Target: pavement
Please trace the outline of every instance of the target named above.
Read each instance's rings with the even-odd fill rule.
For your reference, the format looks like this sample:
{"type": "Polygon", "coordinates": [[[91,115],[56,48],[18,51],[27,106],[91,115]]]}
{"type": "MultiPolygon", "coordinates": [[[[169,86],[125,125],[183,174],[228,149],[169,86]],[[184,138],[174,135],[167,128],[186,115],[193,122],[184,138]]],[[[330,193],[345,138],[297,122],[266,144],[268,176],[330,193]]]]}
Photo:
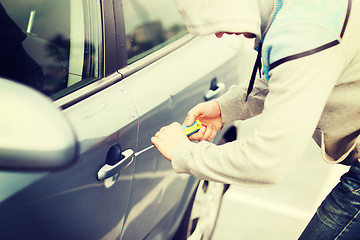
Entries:
{"type": "MultiPolygon", "coordinates": [[[[287,176],[281,183],[268,187],[250,188],[232,185],[224,196],[217,223],[212,240],[285,240],[298,239],[303,230],[314,214],[317,208],[326,196],[337,183],[341,175],[349,169],[346,166],[329,164],[321,159],[319,147],[311,140],[306,151],[301,159],[287,176]]],[[[256,119],[241,122],[239,134],[243,136],[249,133],[256,123],[256,119]]]]}

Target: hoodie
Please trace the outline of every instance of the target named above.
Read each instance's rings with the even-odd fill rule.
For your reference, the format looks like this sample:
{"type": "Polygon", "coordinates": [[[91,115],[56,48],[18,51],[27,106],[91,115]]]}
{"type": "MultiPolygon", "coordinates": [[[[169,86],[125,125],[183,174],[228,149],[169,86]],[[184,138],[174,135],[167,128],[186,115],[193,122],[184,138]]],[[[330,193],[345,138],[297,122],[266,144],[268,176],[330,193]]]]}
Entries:
{"type": "Polygon", "coordinates": [[[260,123],[250,136],[219,146],[209,142],[196,143],[185,141],[177,145],[172,156],[172,166],[177,173],[186,173],[202,179],[234,184],[252,184],[259,185],[277,183],[300,158],[312,136],[321,148],[321,155],[327,162],[349,164],[359,160],[360,133],[360,46],[358,40],[360,36],[360,2],[349,0],[296,1],[292,0],[228,0],[224,1],[210,0],[177,0],[177,6],[190,32],[197,35],[212,34],[219,31],[240,32],[250,32],[256,34],[257,38],[256,44],[262,44],[261,50],[264,76],[256,81],[252,92],[246,102],[247,86],[232,86],[226,94],[216,100],[220,105],[223,123],[227,124],[237,120],[244,120],[260,114],[260,123]],[[253,25],[257,21],[257,28],[253,25]]]}

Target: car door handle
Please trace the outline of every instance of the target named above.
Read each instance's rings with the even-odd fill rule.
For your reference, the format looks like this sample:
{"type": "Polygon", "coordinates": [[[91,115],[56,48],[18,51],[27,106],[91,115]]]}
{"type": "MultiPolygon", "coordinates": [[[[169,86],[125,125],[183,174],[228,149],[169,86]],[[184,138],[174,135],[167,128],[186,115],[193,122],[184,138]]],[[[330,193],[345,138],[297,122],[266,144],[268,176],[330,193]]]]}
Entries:
{"type": "Polygon", "coordinates": [[[110,154],[108,154],[106,163],[98,172],[97,177],[99,181],[104,180],[115,175],[119,173],[125,169],[133,162],[134,156],[134,151],[130,149],[128,149],[120,153],[118,146],[113,146],[118,148],[114,150],[110,149],[109,152],[114,151],[110,154]],[[109,157],[114,158],[118,158],[118,162],[114,164],[110,164],[108,163],[109,157]]]}
{"type": "Polygon", "coordinates": [[[213,78],[211,82],[210,88],[209,90],[205,92],[204,96],[204,100],[207,101],[214,99],[220,96],[220,95],[225,89],[225,84],[221,82],[218,83],[216,78],[213,78]]]}

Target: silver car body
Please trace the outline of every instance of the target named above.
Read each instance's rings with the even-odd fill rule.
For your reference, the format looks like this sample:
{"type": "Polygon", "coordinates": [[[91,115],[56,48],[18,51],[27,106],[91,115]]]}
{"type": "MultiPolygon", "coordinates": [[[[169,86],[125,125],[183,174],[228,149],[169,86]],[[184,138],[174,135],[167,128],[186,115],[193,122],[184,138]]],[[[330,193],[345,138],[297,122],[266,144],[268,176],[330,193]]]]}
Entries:
{"type": "MultiPolygon", "coordinates": [[[[238,82],[239,54],[241,50],[241,43],[239,39],[230,37],[219,40],[215,36],[199,37],[185,35],[179,39],[141,59],[124,67],[109,73],[104,77],[55,100],[53,108],[59,108],[76,136],[78,153],[75,163],[60,169],[36,171],[3,168],[0,172],[0,235],[6,239],[28,238],[33,239],[169,239],[175,232],[196,189],[199,180],[187,175],[178,175],[173,172],[171,165],[154,147],[135,157],[134,154],[151,145],[150,138],[163,126],[175,121],[182,122],[185,118],[188,110],[198,103],[218,97],[231,85],[238,82]],[[116,156],[122,158],[114,165],[108,164],[108,160],[116,156]],[[99,172],[102,168],[107,173],[106,178],[99,180],[99,172]],[[216,85],[217,89],[209,89],[216,85]]],[[[226,132],[226,127],[214,141],[218,143],[226,132]]],[[[110,49],[105,49],[105,62],[109,60],[110,49]]]]}

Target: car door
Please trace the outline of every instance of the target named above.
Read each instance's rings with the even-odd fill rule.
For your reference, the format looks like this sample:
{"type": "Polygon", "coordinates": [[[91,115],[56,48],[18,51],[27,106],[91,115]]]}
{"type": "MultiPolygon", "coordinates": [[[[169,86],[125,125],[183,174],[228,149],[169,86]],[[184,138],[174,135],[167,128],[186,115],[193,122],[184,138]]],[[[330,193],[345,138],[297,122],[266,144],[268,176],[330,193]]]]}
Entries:
{"type": "MultiPolygon", "coordinates": [[[[79,155],[76,163],[63,169],[47,171],[24,171],[0,170],[0,236],[4,239],[113,239],[120,235],[123,227],[131,189],[134,168],[133,159],[137,147],[138,129],[138,114],[131,97],[120,80],[122,76],[116,71],[122,64],[118,61],[113,6],[111,1],[74,0],[38,1],[16,0],[1,0],[2,12],[2,19],[6,18],[13,28],[1,35],[14,38],[8,43],[14,43],[14,39],[22,39],[17,44],[10,44],[7,49],[1,48],[1,60],[7,58],[8,70],[15,69],[12,73],[1,71],[2,76],[12,80],[22,82],[44,93],[54,100],[54,105],[60,108],[77,137],[79,155]],[[26,72],[17,79],[17,72],[26,72]],[[5,54],[9,52],[15,57],[5,54]]],[[[28,119],[24,115],[23,122],[28,119]]]]}
{"type": "MultiPolygon", "coordinates": [[[[123,1],[124,17],[127,40],[127,67],[118,71],[125,77],[122,81],[134,101],[139,117],[139,140],[138,149],[142,150],[151,145],[151,137],[162,127],[175,121],[182,122],[185,118],[188,110],[198,103],[216,98],[225,92],[227,88],[238,80],[238,55],[241,46],[239,40],[234,38],[227,38],[221,41],[213,36],[195,38],[187,33],[172,1],[158,0],[149,1],[143,0],[123,1]]],[[[139,239],[166,238],[167,234],[178,224],[184,210],[184,206],[189,199],[196,184],[196,180],[186,175],[177,175],[172,170],[171,163],[164,158],[156,149],[152,148],[135,157],[134,179],[122,239],[139,239]]],[[[121,20],[116,24],[122,24],[121,20]]]]}

